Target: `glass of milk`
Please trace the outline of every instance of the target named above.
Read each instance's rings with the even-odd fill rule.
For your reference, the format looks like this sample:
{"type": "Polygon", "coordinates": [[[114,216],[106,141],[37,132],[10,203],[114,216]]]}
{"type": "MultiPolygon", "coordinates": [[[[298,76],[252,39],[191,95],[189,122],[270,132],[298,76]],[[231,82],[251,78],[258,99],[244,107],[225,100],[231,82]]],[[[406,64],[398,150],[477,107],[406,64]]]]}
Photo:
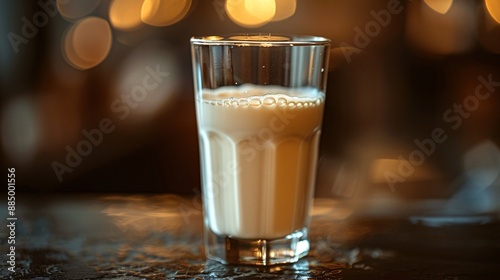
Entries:
{"type": "Polygon", "coordinates": [[[237,34],[228,36],[192,37],[191,42],[195,96],[201,163],[205,232],[205,250],[208,258],[231,264],[269,265],[295,262],[307,254],[309,249],[308,230],[314,190],[317,159],[327,79],[330,39],[312,36],[289,36],[266,34],[237,34]]]}

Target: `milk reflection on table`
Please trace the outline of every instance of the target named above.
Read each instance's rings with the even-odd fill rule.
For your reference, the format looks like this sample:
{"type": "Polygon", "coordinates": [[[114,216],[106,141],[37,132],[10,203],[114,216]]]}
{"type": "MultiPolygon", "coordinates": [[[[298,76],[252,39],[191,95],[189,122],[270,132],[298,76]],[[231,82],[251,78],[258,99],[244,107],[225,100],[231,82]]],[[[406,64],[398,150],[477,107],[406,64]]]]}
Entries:
{"type": "Polygon", "coordinates": [[[313,191],[318,147],[324,103],[324,93],[311,88],[286,88],[275,86],[242,85],[238,87],[223,87],[216,90],[203,89],[202,98],[196,102],[200,135],[200,142],[205,209],[210,229],[216,234],[240,238],[257,239],[271,239],[283,237],[307,226],[313,191]]]}

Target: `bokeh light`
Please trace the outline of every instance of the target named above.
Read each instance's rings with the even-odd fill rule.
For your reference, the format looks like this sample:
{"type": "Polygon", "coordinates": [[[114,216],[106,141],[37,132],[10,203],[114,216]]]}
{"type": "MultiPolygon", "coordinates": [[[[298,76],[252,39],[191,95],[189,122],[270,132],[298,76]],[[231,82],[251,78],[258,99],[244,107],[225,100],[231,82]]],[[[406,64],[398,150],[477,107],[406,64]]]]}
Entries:
{"type": "Polygon", "coordinates": [[[498,23],[500,23],[500,1],[496,0],[485,0],[484,2],[487,10],[491,17],[498,23]]]}
{"type": "Polygon", "coordinates": [[[6,104],[1,115],[1,139],[4,152],[9,158],[11,160],[20,164],[27,164],[32,160],[36,152],[38,140],[39,140],[39,126],[36,109],[36,105],[32,98],[21,96],[6,104]]]}
{"type": "Polygon", "coordinates": [[[79,0],[57,0],[57,6],[60,14],[65,18],[71,20],[79,19],[87,15],[93,11],[99,4],[101,0],[87,0],[83,1],[79,0]]]}
{"type": "Polygon", "coordinates": [[[379,158],[381,159],[376,159],[371,162],[370,171],[370,182],[378,184],[387,184],[393,180],[399,180],[397,178],[404,180],[400,183],[408,182],[407,183],[422,181],[433,181],[440,177],[439,176],[435,169],[427,163],[420,165],[416,165],[406,159],[398,158],[379,158]],[[402,174],[400,170],[408,170],[408,173],[402,174]],[[412,167],[415,171],[410,172],[412,167]]]}
{"type": "MultiPolygon", "coordinates": [[[[478,36],[479,41],[482,47],[494,53],[500,53],[500,25],[497,19],[494,18],[495,11],[500,12],[500,8],[496,11],[494,7],[493,9],[494,4],[489,6],[486,0],[481,14],[482,20],[479,25],[478,36]]],[[[497,16],[500,16],[498,13],[497,16]]]]}
{"type": "Polygon", "coordinates": [[[296,0],[275,0],[276,6],[276,12],[272,20],[273,21],[278,21],[283,20],[290,17],[295,13],[296,7],[296,0]]]}
{"type": "Polygon", "coordinates": [[[276,13],[276,2],[273,0],[227,0],[226,2],[225,9],[230,19],[237,24],[241,26],[246,27],[252,28],[261,26],[271,21],[274,17],[276,13]]]}
{"type": "Polygon", "coordinates": [[[63,55],[67,62],[74,67],[81,70],[92,68],[102,62],[108,56],[112,43],[112,36],[111,29],[107,21],[101,18],[93,17],[87,17],[74,24],[65,35],[63,43],[63,55]]]}
{"type": "Polygon", "coordinates": [[[191,8],[192,0],[145,0],[142,7],[141,12],[141,17],[143,22],[150,25],[155,26],[166,26],[171,25],[176,23],[185,17],[191,8]]]}
{"type": "Polygon", "coordinates": [[[113,0],[110,5],[109,10],[109,19],[113,27],[120,30],[132,30],[140,26],[142,22],[141,17],[141,11],[144,1],[145,0],[113,0]]]}
{"type": "Polygon", "coordinates": [[[435,11],[441,14],[446,14],[452,5],[453,4],[453,0],[424,0],[424,1],[427,5],[429,7],[435,11]]]}
{"type": "Polygon", "coordinates": [[[464,155],[464,167],[466,176],[474,185],[477,188],[483,189],[488,187],[496,181],[500,174],[500,150],[494,142],[490,140],[484,140],[467,151],[464,155]]]}

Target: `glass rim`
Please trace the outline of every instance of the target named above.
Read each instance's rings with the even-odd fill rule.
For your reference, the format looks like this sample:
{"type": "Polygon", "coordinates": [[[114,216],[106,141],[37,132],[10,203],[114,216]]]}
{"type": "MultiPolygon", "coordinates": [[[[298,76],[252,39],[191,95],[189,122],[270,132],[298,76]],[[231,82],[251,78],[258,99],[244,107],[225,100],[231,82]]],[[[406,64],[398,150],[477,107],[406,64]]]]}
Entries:
{"type": "Polygon", "coordinates": [[[325,37],[310,35],[291,35],[267,33],[233,33],[235,34],[202,36],[193,36],[190,41],[192,45],[227,45],[250,46],[286,46],[301,45],[305,46],[324,45],[331,45],[331,40],[325,37]]]}

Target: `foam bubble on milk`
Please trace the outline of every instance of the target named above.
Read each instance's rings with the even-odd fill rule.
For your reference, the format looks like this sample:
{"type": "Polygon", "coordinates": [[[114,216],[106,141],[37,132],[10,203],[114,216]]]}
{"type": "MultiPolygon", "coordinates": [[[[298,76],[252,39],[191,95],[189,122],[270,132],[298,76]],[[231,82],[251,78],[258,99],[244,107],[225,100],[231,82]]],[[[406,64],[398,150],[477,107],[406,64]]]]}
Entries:
{"type": "Polygon", "coordinates": [[[203,94],[202,101],[207,104],[216,106],[235,107],[286,107],[291,109],[296,108],[319,106],[324,100],[324,94],[313,88],[287,89],[277,86],[267,86],[244,85],[237,87],[225,87],[214,90],[210,90],[204,89],[203,94]],[[282,93],[286,91],[286,95],[282,93]]]}

